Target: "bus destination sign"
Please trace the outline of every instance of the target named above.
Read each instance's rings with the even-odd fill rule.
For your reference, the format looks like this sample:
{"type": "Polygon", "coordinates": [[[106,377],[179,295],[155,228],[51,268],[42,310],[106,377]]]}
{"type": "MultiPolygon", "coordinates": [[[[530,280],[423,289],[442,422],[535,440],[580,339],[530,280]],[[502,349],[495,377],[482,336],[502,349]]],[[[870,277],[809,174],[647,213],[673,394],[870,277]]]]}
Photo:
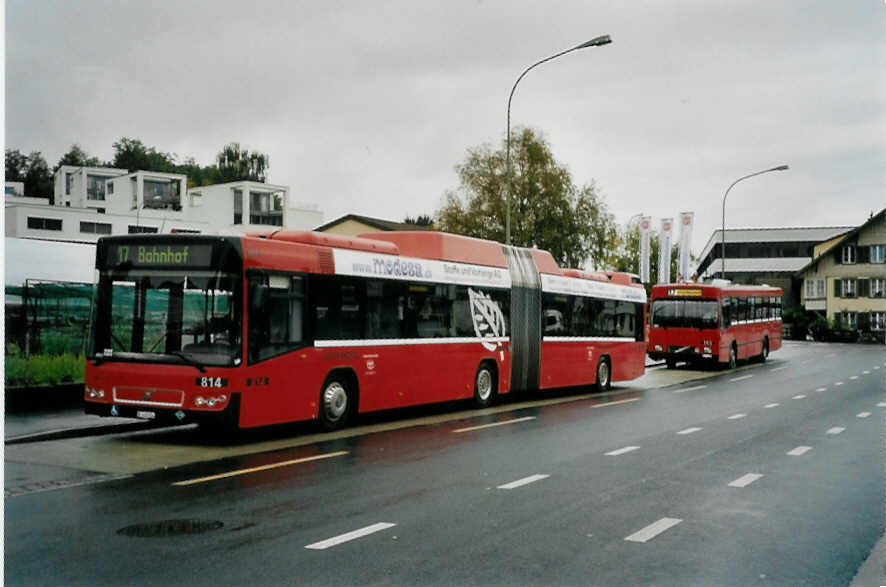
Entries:
{"type": "Polygon", "coordinates": [[[109,266],[131,263],[135,267],[151,267],[160,266],[183,267],[206,266],[210,265],[212,257],[212,244],[159,244],[155,245],[135,244],[113,244],[107,246],[106,259],[109,266]]]}
{"type": "Polygon", "coordinates": [[[670,288],[667,293],[668,297],[702,297],[702,290],[699,288],[670,288]]]}

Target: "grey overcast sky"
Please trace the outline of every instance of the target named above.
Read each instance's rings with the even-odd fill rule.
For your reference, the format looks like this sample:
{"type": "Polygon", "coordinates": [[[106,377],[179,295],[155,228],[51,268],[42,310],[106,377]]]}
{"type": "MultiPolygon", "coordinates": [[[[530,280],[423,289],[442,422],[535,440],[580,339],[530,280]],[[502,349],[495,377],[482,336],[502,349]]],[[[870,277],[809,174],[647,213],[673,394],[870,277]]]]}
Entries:
{"type": "Polygon", "coordinates": [[[882,0],[794,0],[526,1],[496,0],[274,1],[6,0],[6,147],[42,152],[52,167],[73,142],[105,160],[112,157],[112,142],[124,136],[207,165],[229,140],[270,155],[269,182],[289,185],[296,200],[318,204],[328,221],[350,212],[394,220],[436,212],[446,191],[459,185],[455,168],[470,147],[504,141],[508,93],[520,72],[534,62],[602,34],[612,35],[612,45],[575,52],[536,68],[521,81],[514,98],[511,123],[541,130],[577,185],[594,181],[621,225],[640,211],[656,219],[694,210],[697,221],[692,250],[697,254],[720,223],[722,194],[733,179],[786,162],[792,170],[749,179],[732,190],[727,203],[728,227],[857,225],[886,205],[886,3],[882,0]]]}

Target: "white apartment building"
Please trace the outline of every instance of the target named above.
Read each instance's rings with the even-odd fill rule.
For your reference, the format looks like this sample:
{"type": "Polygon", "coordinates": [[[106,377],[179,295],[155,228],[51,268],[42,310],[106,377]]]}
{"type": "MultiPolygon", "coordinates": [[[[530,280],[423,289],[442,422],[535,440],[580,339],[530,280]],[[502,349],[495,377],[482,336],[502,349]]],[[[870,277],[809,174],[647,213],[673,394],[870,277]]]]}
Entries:
{"type": "Polygon", "coordinates": [[[316,205],[301,204],[291,201],[288,187],[257,182],[243,181],[205,186],[188,190],[186,175],[143,171],[129,172],[124,169],[62,166],[55,175],[54,204],[43,198],[33,198],[7,193],[5,197],[5,228],[7,237],[76,242],[95,242],[100,236],[140,233],[179,233],[234,234],[280,228],[308,230],[323,223],[323,215],[316,205]]]}

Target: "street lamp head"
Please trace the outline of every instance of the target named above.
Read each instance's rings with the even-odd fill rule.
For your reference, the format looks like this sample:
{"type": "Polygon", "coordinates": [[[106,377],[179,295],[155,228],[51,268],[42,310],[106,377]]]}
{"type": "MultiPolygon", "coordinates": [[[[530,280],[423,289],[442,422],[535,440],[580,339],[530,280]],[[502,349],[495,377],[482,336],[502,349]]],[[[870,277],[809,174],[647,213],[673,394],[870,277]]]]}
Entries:
{"type": "Polygon", "coordinates": [[[786,165],[781,165],[771,169],[770,171],[781,171],[788,170],[790,166],[786,165]]]}
{"type": "Polygon", "coordinates": [[[576,47],[575,49],[581,49],[594,46],[600,46],[612,43],[612,41],[609,35],[603,35],[592,39],[576,47]]]}

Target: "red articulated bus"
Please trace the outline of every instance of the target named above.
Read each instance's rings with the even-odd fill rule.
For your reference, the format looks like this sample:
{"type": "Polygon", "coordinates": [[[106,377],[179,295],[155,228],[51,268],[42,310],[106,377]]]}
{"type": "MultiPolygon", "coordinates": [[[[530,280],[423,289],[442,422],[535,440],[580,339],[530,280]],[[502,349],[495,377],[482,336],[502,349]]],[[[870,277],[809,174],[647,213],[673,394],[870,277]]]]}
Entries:
{"type": "Polygon", "coordinates": [[[612,381],[641,377],[645,367],[645,291],[625,274],[589,274],[559,268],[550,253],[431,231],[370,233],[356,237],[282,230],[265,235],[230,236],[150,235],[107,237],[98,240],[96,265],[98,280],[86,371],[86,412],[106,416],[179,419],[246,428],[317,418],[329,430],[343,426],[357,413],[474,397],[477,406],[487,406],[499,393],[593,384],[606,390],[612,381]]]}
{"type": "Polygon", "coordinates": [[[717,280],[710,284],[665,284],[653,286],[651,296],[650,324],[648,354],[653,359],[666,361],[668,368],[674,368],[677,362],[699,363],[709,361],[733,368],[738,360],[755,357],[765,361],[771,351],[779,349],[782,341],[782,290],[776,287],[732,284],[727,281],[717,280]]]}

